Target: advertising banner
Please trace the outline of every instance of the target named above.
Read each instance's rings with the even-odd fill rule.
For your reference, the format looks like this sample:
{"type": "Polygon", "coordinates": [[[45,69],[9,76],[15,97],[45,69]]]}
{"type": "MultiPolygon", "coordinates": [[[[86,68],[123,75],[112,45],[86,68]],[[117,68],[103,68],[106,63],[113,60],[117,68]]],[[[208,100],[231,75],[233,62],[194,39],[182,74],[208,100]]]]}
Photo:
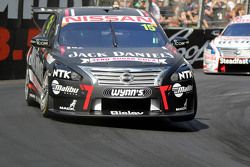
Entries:
{"type": "MultiPolygon", "coordinates": [[[[26,58],[26,54],[30,45],[30,41],[39,31],[34,24],[33,19],[32,10],[32,6],[37,7],[58,7],[62,8],[65,7],[80,6],[84,6],[89,5],[89,2],[85,0],[1,0],[0,3],[0,80],[11,79],[19,79],[24,78],[25,74],[26,63],[25,62],[26,58]]],[[[170,39],[172,39],[177,36],[182,36],[188,38],[190,41],[190,45],[186,48],[179,48],[180,54],[184,56],[194,67],[201,67],[202,57],[202,52],[211,38],[210,33],[213,30],[190,29],[165,29],[166,33],[170,39]]],[[[41,15],[36,18],[39,24],[42,24],[47,16],[41,15]]]]}

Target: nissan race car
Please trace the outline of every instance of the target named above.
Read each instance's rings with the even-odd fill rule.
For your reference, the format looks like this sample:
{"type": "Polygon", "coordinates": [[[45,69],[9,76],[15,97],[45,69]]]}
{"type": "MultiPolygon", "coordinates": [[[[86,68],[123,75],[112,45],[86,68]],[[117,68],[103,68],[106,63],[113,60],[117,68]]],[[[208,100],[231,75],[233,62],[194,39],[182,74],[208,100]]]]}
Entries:
{"type": "MultiPolygon", "coordinates": [[[[173,120],[183,121],[194,119],[197,108],[197,100],[196,87],[192,69],[189,63],[177,53],[177,49],[170,42],[158,22],[148,13],[142,10],[126,8],[98,7],[83,7],[81,8],[72,8],[53,10],[49,10],[51,14],[46,21],[40,34],[35,37],[31,40],[32,45],[27,55],[27,66],[25,95],[28,105],[32,105],[35,102],[39,102],[42,113],[45,117],[51,116],[51,113],[75,116],[96,116],[119,117],[168,117],[173,120]]],[[[179,37],[172,41],[174,45],[184,45],[188,43],[187,39],[179,37]]]]}
{"type": "Polygon", "coordinates": [[[203,69],[205,73],[217,73],[240,74],[250,74],[250,15],[244,15],[235,19],[224,29],[220,35],[210,42],[204,51],[203,69]]]}

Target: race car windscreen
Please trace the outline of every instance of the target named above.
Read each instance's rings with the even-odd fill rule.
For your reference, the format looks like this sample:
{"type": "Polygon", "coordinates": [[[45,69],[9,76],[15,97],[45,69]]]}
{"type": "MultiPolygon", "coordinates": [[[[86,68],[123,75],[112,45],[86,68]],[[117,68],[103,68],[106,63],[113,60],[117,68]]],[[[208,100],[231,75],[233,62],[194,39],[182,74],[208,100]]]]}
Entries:
{"type": "Polygon", "coordinates": [[[59,44],[63,46],[86,47],[114,47],[114,39],[118,47],[160,47],[165,46],[168,41],[159,28],[154,25],[145,23],[113,22],[89,22],[87,23],[71,23],[66,25],[61,28],[60,33],[59,40],[59,44]]]}
{"type": "Polygon", "coordinates": [[[235,24],[229,25],[223,33],[222,36],[250,36],[250,23],[238,23],[240,24],[235,24]]]}

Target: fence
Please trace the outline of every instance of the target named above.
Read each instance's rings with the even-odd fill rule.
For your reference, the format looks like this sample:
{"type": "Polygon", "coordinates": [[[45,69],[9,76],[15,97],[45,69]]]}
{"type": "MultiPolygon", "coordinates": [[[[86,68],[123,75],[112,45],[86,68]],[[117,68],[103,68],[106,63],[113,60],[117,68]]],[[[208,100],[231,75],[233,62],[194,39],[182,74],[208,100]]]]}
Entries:
{"type": "MultiPolygon", "coordinates": [[[[249,10],[249,0],[119,0],[118,1],[122,7],[131,7],[138,8],[146,10],[150,10],[150,9],[156,10],[156,16],[163,27],[168,28],[193,27],[191,28],[213,28],[224,27],[235,17],[240,15],[247,14],[249,10]],[[159,18],[157,15],[157,10],[159,10],[161,16],[159,18]],[[149,6],[153,6],[151,9],[149,6]],[[152,1],[152,3],[148,2],[152,1]]],[[[92,0],[92,4],[102,6],[107,6],[112,5],[113,1],[107,0],[92,0]]]]}

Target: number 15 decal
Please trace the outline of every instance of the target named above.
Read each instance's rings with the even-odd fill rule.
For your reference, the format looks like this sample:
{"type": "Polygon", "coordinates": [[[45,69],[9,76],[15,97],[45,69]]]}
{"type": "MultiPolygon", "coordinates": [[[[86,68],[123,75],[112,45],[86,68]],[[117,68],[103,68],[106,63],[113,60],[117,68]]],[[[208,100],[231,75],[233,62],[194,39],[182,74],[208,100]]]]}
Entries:
{"type": "Polygon", "coordinates": [[[144,24],[140,25],[143,26],[145,30],[150,31],[156,31],[156,27],[154,25],[148,24],[144,24]]]}

